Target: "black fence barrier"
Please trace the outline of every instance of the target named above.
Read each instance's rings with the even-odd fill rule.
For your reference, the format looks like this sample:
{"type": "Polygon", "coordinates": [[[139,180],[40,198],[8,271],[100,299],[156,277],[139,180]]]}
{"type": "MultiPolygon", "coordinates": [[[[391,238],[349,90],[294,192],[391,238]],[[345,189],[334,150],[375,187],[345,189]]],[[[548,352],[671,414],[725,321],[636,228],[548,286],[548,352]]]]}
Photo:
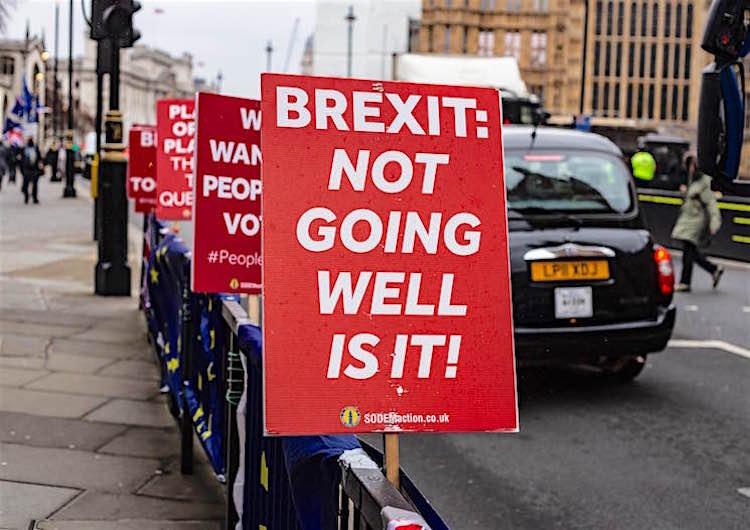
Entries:
{"type": "Polygon", "coordinates": [[[389,530],[399,528],[447,529],[446,525],[413,483],[402,473],[402,488],[399,492],[387,481],[381,468],[382,456],[371,446],[365,451],[355,436],[265,437],[263,430],[262,341],[260,328],[252,324],[238,297],[192,293],[189,288],[191,255],[181,239],[150,215],[144,225],[144,252],[140,304],[146,318],[149,340],[162,373],[161,388],[168,396],[169,407],[181,430],[181,472],[188,474],[193,470],[193,440],[197,437],[220,482],[225,483],[227,504],[225,525],[227,529],[303,530],[360,529],[389,530]]]}
{"type": "MultiPolygon", "coordinates": [[[[708,254],[720,257],[744,261],[750,261],[750,197],[726,196],[719,199],[718,203],[722,216],[722,226],[719,232],[713,238],[707,250],[708,254]]],[[[639,202],[648,227],[657,242],[669,247],[675,247],[676,243],[670,236],[683,202],[682,196],[679,192],[644,188],[638,188],[639,202]]]]}

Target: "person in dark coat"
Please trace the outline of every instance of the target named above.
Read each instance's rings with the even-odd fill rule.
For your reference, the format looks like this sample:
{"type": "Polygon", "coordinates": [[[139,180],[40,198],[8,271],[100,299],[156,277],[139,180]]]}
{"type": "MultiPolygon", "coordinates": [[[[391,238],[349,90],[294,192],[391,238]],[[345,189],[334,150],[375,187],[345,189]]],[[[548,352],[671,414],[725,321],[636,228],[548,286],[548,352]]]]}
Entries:
{"type": "Polygon", "coordinates": [[[0,190],[2,187],[2,183],[8,170],[8,165],[7,161],[9,156],[9,147],[4,141],[0,141],[0,190]]]}
{"type": "Polygon", "coordinates": [[[35,144],[32,138],[29,138],[26,145],[21,154],[21,169],[23,177],[22,191],[24,195],[24,202],[29,203],[29,185],[31,185],[31,196],[35,204],[39,204],[38,195],[38,181],[40,176],[43,172],[43,161],[39,149],[35,144]]]}
{"type": "Polygon", "coordinates": [[[688,181],[687,185],[684,189],[685,197],[677,220],[672,232],[671,237],[681,243],[683,251],[683,266],[680,282],[674,287],[677,292],[689,292],[691,288],[692,270],[695,262],[712,276],[713,288],[717,287],[724,271],[722,267],[715,265],[701,252],[701,248],[707,247],[710,242],[711,237],[717,233],[721,225],[721,217],[716,198],[711,189],[711,178],[697,169],[695,155],[689,154],[685,159],[688,181]]]}
{"type": "Polygon", "coordinates": [[[7,162],[9,174],[9,182],[15,183],[16,179],[16,173],[19,160],[20,156],[19,148],[15,145],[11,144],[8,149],[7,158],[7,162]]]}
{"type": "Polygon", "coordinates": [[[59,147],[55,139],[52,143],[45,156],[45,165],[50,167],[50,181],[59,181],[58,172],[57,173],[59,154],[59,147]]]}

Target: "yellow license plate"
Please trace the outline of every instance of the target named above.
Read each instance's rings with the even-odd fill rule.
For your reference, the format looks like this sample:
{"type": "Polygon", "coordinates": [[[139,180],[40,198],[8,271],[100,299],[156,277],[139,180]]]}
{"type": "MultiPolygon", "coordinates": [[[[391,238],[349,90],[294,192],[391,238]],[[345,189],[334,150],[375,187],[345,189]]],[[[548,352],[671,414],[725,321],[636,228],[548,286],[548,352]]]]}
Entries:
{"type": "Polygon", "coordinates": [[[557,281],[603,280],[610,279],[609,262],[605,260],[581,260],[579,261],[558,261],[536,262],[531,262],[531,279],[536,282],[557,281]]]}

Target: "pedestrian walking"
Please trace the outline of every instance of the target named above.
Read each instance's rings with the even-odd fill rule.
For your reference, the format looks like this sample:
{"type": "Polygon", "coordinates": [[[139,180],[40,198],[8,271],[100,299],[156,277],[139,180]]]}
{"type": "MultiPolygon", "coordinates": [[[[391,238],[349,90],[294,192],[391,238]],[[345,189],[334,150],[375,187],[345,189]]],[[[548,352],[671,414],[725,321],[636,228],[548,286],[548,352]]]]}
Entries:
{"type": "Polygon", "coordinates": [[[24,202],[29,203],[29,186],[31,186],[31,197],[36,205],[39,203],[38,196],[38,181],[40,176],[43,172],[43,163],[39,149],[34,143],[33,139],[29,138],[26,145],[21,154],[21,169],[23,177],[22,191],[24,195],[24,202]]]}
{"type": "Polygon", "coordinates": [[[8,148],[7,162],[9,174],[9,182],[14,183],[16,182],[16,174],[17,168],[19,161],[20,155],[18,147],[12,144],[8,148]]]}
{"type": "Polygon", "coordinates": [[[54,182],[60,180],[58,173],[58,169],[59,147],[57,140],[53,140],[45,156],[45,166],[49,166],[50,170],[50,180],[54,182]]]}
{"type": "Polygon", "coordinates": [[[0,141],[0,189],[2,189],[2,184],[5,176],[8,171],[8,164],[9,150],[8,146],[5,141],[0,141]]]}
{"type": "Polygon", "coordinates": [[[710,244],[711,237],[717,233],[721,225],[721,216],[715,196],[711,189],[711,178],[698,170],[695,155],[687,154],[685,158],[685,166],[688,183],[680,188],[684,191],[684,201],[672,232],[671,237],[680,242],[683,250],[683,262],[680,282],[675,286],[675,291],[688,293],[691,289],[692,272],[695,262],[712,276],[714,290],[718,285],[725,269],[708,260],[701,250],[710,244]]]}

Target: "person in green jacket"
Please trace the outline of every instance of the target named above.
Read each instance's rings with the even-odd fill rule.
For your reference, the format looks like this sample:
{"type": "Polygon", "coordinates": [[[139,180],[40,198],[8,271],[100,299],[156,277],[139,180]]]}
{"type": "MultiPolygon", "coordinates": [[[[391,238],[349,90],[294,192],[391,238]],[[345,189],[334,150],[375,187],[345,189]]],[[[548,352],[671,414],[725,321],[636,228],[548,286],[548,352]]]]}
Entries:
{"type": "Polygon", "coordinates": [[[724,271],[722,267],[716,265],[707,259],[700,249],[707,246],[710,242],[710,238],[717,233],[721,225],[721,216],[715,196],[711,189],[711,178],[698,170],[694,154],[686,154],[685,161],[688,182],[687,187],[683,186],[685,196],[678,218],[672,232],[671,237],[682,244],[683,254],[683,264],[680,282],[675,286],[675,291],[688,293],[691,289],[692,270],[695,263],[712,275],[713,282],[713,289],[717,287],[724,271]]]}

